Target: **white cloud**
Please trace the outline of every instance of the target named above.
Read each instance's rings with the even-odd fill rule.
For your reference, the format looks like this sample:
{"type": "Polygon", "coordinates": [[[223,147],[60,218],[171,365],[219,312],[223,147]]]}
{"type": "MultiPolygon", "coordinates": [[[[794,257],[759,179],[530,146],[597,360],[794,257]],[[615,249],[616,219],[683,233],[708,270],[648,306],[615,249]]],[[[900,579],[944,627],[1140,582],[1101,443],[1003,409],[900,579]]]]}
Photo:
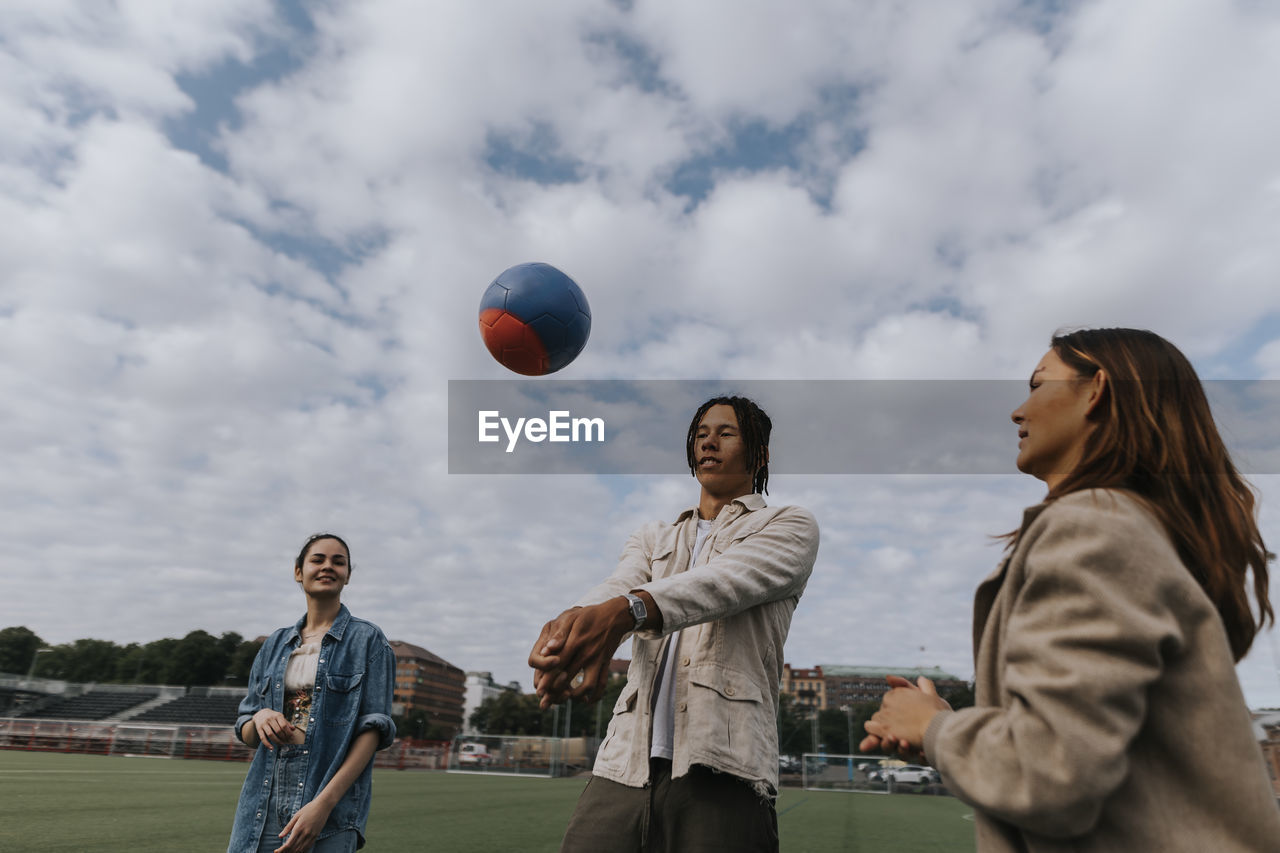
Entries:
{"type": "MultiPolygon", "coordinates": [[[[1124,323],[1156,328],[1216,371],[1276,378],[1280,371],[1275,339],[1280,126],[1262,83],[1280,73],[1280,19],[1264,5],[1090,2],[1035,19],[1021,4],[988,0],[932,6],[870,4],[718,4],[332,3],[310,8],[316,31],[302,39],[270,7],[253,1],[185,4],[180,15],[143,3],[45,2],[17,11],[0,51],[0,266],[0,392],[11,405],[0,429],[11,564],[0,624],[26,624],[54,643],[84,636],[143,641],[200,628],[254,635],[293,618],[301,603],[288,573],[296,543],[320,527],[350,534],[357,569],[349,595],[353,608],[462,666],[529,683],[522,661],[539,626],[608,569],[629,531],[651,517],[672,517],[697,494],[688,478],[464,477],[447,474],[447,380],[506,377],[479,344],[475,313],[483,287],[508,265],[542,259],[568,270],[586,290],[595,315],[590,345],[565,376],[627,378],[1023,378],[1059,325],[1124,323]],[[226,171],[174,145],[176,122],[207,139],[226,171]],[[206,119],[193,98],[234,77],[220,96],[239,112],[206,119]]],[[[792,663],[936,663],[968,676],[970,592],[996,558],[986,536],[1010,528],[1041,486],[1020,478],[799,477],[777,470],[773,499],[807,504],[823,522],[823,553],[787,646],[792,663]]],[[[1258,651],[1240,670],[1252,701],[1276,705],[1280,695],[1258,651]]],[[[1266,514],[1276,486],[1260,477],[1266,514]]]]}

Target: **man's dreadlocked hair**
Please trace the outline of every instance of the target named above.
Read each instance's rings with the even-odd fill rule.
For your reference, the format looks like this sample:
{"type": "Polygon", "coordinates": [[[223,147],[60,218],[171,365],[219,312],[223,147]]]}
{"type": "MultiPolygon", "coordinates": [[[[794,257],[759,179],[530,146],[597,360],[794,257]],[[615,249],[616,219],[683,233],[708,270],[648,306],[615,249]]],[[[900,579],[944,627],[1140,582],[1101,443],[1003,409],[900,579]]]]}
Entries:
{"type": "Polygon", "coordinates": [[[755,471],[753,482],[753,493],[767,494],[768,468],[767,452],[772,426],[770,417],[753,400],[738,396],[720,396],[709,400],[700,406],[694,415],[688,431],[686,446],[687,461],[692,475],[696,475],[696,441],[699,424],[708,410],[714,405],[727,405],[733,408],[738,422],[740,435],[743,441],[748,466],[755,471]]]}

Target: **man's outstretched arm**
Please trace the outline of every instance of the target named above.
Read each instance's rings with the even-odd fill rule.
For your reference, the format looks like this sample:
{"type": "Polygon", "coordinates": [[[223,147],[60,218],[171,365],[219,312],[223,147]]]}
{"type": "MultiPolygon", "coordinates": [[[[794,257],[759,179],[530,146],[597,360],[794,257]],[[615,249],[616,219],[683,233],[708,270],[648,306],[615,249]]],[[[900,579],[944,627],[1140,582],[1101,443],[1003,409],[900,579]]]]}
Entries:
{"type": "MultiPolygon", "coordinates": [[[[529,665],[535,669],[534,685],[543,709],[569,698],[596,702],[603,693],[608,680],[608,668],[618,647],[635,624],[626,599],[619,595],[598,604],[570,608],[545,625],[529,656],[529,665]],[[583,680],[574,683],[580,672],[583,680]]],[[[645,630],[661,630],[662,614],[647,591],[637,591],[646,608],[645,630]]]]}

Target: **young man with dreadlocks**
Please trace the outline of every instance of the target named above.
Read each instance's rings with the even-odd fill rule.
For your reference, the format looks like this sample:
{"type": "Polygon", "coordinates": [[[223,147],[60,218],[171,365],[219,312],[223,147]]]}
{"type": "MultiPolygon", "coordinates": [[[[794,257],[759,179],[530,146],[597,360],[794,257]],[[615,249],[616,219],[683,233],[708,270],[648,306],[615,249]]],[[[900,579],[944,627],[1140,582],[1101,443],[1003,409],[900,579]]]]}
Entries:
{"type": "Polygon", "coordinates": [[[778,766],[776,712],[785,641],[794,609],[810,575],[818,548],[818,528],[812,515],[800,507],[769,507],[765,505],[771,420],[757,404],[743,397],[717,397],[700,406],[691,423],[686,444],[688,465],[701,486],[699,502],[672,522],[652,522],[630,537],[614,573],[544,628],[529,657],[544,708],[567,697],[597,700],[604,691],[609,662],[627,633],[635,634],[627,684],[616,703],[606,737],[599,748],[592,776],[578,803],[560,850],[572,853],[659,851],[778,851],[776,798],[778,766]]]}

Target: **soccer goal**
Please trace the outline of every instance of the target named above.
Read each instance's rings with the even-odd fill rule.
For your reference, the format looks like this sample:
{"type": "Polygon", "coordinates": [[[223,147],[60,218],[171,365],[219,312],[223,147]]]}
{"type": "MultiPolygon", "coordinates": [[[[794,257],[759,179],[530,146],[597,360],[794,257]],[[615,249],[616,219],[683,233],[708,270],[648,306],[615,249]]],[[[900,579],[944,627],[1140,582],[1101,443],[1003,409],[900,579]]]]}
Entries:
{"type": "Polygon", "coordinates": [[[144,725],[116,724],[113,729],[107,753],[113,755],[126,755],[174,758],[177,743],[178,727],[159,725],[154,726],[144,725]]]}
{"type": "Polygon", "coordinates": [[[570,774],[581,768],[589,768],[586,738],[560,738],[525,736],[474,735],[457,737],[450,748],[448,772],[540,777],[547,778],[570,774]]]}

